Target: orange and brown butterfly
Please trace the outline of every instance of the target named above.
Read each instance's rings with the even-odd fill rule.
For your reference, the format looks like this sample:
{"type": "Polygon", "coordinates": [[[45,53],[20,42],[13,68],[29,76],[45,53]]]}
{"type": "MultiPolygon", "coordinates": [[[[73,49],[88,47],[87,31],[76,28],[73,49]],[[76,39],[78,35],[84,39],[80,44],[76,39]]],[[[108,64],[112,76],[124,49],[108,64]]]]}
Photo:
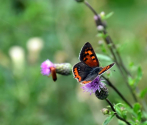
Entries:
{"type": "Polygon", "coordinates": [[[88,41],[86,44],[85,42],[85,44],[81,50],[80,54],[79,55],[80,62],[78,62],[78,63],[74,65],[73,70],[74,78],[76,78],[80,83],[85,84],[89,83],[94,80],[97,76],[102,74],[109,69],[115,64],[113,63],[109,65],[104,67],[100,67],[99,65],[99,61],[97,57],[96,56],[96,55],[92,46],[88,41]]]}

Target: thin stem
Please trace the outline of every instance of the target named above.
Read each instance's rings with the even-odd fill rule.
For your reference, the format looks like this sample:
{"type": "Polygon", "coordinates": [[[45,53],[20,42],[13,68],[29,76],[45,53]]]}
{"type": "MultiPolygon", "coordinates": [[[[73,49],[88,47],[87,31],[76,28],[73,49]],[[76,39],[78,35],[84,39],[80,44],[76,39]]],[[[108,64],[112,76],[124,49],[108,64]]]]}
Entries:
{"type": "Polygon", "coordinates": [[[122,121],[123,121],[128,125],[132,125],[130,123],[118,115],[115,109],[110,101],[106,98],[105,100],[106,100],[109,105],[110,105],[112,110],[113,110],[115,115],[116,115],[116,117],[122,121]]]}
{"type": "MultiPolygon", "coordinates": [[[[109,44],[110,44],[110,38],[108,35],[105,39],[106,44],[108,45],[109,47],[109,49],[111,52],[114,58],[114,60],[116,63],[116,64],[120,71],[126,83],[126,84],[130,91],[135,102],[137,102],[137,98],[135,94],[134,95],[133,90],[126,79],[126,78],[123,71],[122,71],[121,67],[118,62],[116,56],[112,47],[113,46],[109,46],[109,44]]],[[[105,34],[107,34],[105,30],[104,33],[105,34]]]]}
{"type": "Polygon", "coordinates": [[[138,101],[133,89],[132,89],[124,75],[123,73],[122,75],[125,81],[128,88],[129,88],[135,102],[139,102],[138,101]]]}
{"type": "Polygon", "coordinates": [[[97,16],[97,13],[91,6],[87,1],[84,1],[85,5],[89,7],[92,12],[97,16]]]}
{"type": "MultiPolygon", "coordinates": [[[[133,91],[133,90],[128,83],[126,79],[127,79],[123,72],[121,68],[123,67],[124,71],[126,71],[126,69],[123,64],[122,60],[118,52],[119,51],[115,51],[117,50],[112,40],[108,35],[105,28],[104,27],[104,29],[103,33],[108,36],[105,38],[104,38],[107,45],[108,45],[109,49],[110,50],[112,55],[113,55],[114,59],[114,60],[116,63],[116,64],[120,71],[122,75],[126,82],[127,86],[129,89],[135,102],[137,102],[137,100],[136,96],[133,91]],[[116,55],[118,56],[119,60],[118,62],[116,55]],[[112,46],[109,45],[112,44],[112,46]],[[120,61],[120,65],[119,63],[120,61]]],[[[105,26],[100,17],[91,5],[86,1],[84,1],[85,5],[94,13],[94,15],[98,17],[98,21],[97,19],[96,22],[97,26],[100,25],[104,26],[105,27],[105,26]]]]}
{"type": "MultiPolygon", "coordinates": [[[[117,50],[115,45],[110,36],[108,36],[104,39],[106,40],[107,44],[112,43],[112,47],[116,50],[116,54],[117,54],[120,61],[118,61],[122,64],[121,65],[126,73],[130,76],[131,76],[131,75],[127,69],[125,67],[118,51],[119,50],[117,50]]],[[[94,14],[95,15],[99,18],[99,23],[105,27],[105,26],[101,19],[100,20],[100,16],[98,14],[90,4],[86,1],[84,1],[85,4],[94,14]]],[[[112,51],[111,52],[113,55],[116,61],[116,58],[112,51]]],[[[104,34],[107,34],[106,30],[104,30],[104,34]]]]}
{"type": "Polygon", "coordinates": [[[107,82],[109,86],[113,88],[120,97],[132,108],[134,108],[132,106],[125,98],[119,91],[110,81],[109,79],[108,79],[104,76],[102,76],[107,82]]]}
{"type": "MultiPolygon", "coordinates": [[[[101,25],[104,25],[99,15],[98,14],[91,5],[87,1],[84,1],[84,2],[86,6],[89,7],[90,10],[94,13],[94,15],[98,17],[98,21],[99,21],[98,23],[100,23],[101,25]]],[[[111,51],[112,55],[113,55],[114,59],[118,67],[120,67],[114,52],[113,52],[113,49],[109,46],[110,51],[111,51]]],[[[111,43],[112,40],[110,40],[111,39],[110,36],[108,36],[105,38],[106,43],[109,45],[111,43]]],[[[107,33],[106,30],[103,31],[104,34],[107,35],[107,33]]],[[[97,25],[98,25],[98,24],[97,25]]],[[[104,27],[105,27],[105,26],[104,27]]]]}
{"type": "Polygon", "coordinates": [[[119,59],[119,61],[122,67],[126,73],[130,76],[131,76],[130,72],[128,71],[124,65],[121,57],[118,50],[117,49],[114,43],[111,38],[110,36],[109,39],[109,40],[112,44],[113,50],[114,48],[119,59]]]}

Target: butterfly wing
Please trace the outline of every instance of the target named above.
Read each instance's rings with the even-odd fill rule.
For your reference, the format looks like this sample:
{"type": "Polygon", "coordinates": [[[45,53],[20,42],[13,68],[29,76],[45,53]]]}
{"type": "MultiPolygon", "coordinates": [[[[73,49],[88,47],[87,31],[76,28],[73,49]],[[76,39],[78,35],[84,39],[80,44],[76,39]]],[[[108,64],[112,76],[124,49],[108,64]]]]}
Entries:
{"type": "Polygon", "coordinates": [[[102,74],[112,67],[115,63],[113,63],[109,65],[101,69],[101,71],[97,74],[100,75],[102,74]]]}
{"type": "Polygon", "coordinates": [[[93,48],[89,42],[85,43],[85,44],[81,50],[79,57],[80,61],[85,63],[86,64],[91,67],[99,67],[99,62],[93,49],[93,48]]]}
{"type": "Polygon", "coordinates": [[[81,50],[79,57],[79,58],[81,62],[77,63],[73,68],[73,72],[74,76],[77,80],[83,84],[85,84],[89,83],[97,77],[97,75],[100,75],[109,69],[115,64],[113,63],[103,68],[101,67],[99,67],[99,62],[93,49],[90,43],[88,42],[86,43],[85,44],[81,50]]]}
{"type": "Polygon", "coordinates": [[[74,76],[78,81],[79,82],[83,83],[84,84],[91,82],[92,81],[87,80],[89,81],[85,81],[85,80],[89,73],[92,69],[92,68],[82,62],[80,62],[76,64],[73,68],[73,72],[74,76]]]}

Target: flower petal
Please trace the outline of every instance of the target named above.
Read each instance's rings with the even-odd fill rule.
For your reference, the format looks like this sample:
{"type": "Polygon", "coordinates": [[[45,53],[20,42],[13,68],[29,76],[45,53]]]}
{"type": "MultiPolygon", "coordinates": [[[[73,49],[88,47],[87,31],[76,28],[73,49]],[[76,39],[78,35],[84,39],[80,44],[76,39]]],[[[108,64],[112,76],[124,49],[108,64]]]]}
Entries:
{"type": "Polygon", "coordinates": [[[90,83],[86,84],[82,87],[81,88],[85,91],[89,92],[91,96],[91,93],[95,93],[98,89],[99,93],[101,91],[101,87],[105,86],[104,85],[101,81],[99,76],[97,77],[90,83]]]}
{"type": "Polygon", "coordinates": [[[41,66],[41,74],[46,75],[48,76],[51,72],[50,68],[55,66],[54,65],[48,58],[47,60],[42,63],[41,66]]]}

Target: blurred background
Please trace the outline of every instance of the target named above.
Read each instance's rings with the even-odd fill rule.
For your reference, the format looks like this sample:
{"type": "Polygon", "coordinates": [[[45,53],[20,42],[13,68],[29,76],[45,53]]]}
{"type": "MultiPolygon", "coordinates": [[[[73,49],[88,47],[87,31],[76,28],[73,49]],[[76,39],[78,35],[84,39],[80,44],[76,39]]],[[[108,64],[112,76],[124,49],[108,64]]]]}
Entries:
{"type": "MultiPolygon", "coordinates": [[[[93,46],[96,52],[97,53],[105,55],[100,47],[99,42],[100,41],[105,44],[101,38],[96,37],[97,31],[94,20],[94,15],[84,4],[80,4],[73,0],[1,0],[0,8],[0,124],[3,125],[82,125],[80,124],[89,125],[101,125],[106,118],[100,110],[108,105],[106,102],[97,99],[94,94],[91,95],[83,91],[80,84],[73,78],[73,75],[67,76],[58,75],[58,80],[54,83],[51,77],[43,76],[40,72],[40,66],[42,62],[48,59],[55,63],[69,62],[73,65],[79,61],[78,58],[80,50],[84,43],[89,41],[93,46]]],[[[107,14],[113,12],[113,16],[107,20],[108,32],[119,50],[125,65],[134,76],[137,74],[137,67],[140,65],[143,71],[143,77],[138,86],[140,90],[146,87],[147,75],[147,0],[141,0],[114,0],[89,0],[89,2],[99,14],[103,11],[107,14]],[[130,63],[135,65],[130,67],[130,63]]],[[[133,104],[134,102],[130,93],[119,71],[115,65],[111,71],[110,69],[111,74],[110,79],[125,97],[133,104]]],[[[120,102],[124,102],[119,97],[112,89],[108,87],[109,91],[109,98],[113,104],[120,102]]],[[[104,66],[113,62],[112,61],[108,62],[100,60],[101,66],[104,66]]],[[[106,47],[108,56],[112,57],[110,53],[106,47]]],[[[116,117],[110,124],[116,123],[116,117]]]]}

